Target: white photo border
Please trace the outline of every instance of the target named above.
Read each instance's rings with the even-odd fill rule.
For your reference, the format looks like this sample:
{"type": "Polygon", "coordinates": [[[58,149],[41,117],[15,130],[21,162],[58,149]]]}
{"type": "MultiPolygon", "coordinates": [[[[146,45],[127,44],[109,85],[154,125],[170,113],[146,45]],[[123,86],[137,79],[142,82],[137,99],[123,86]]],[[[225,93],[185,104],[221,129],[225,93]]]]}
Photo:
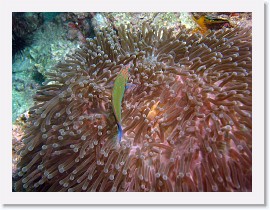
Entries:
{"type": "Polygon", "coordinates": [[[1,2],[2,29],[0,35],[1,45],[1,68],[0,72],[1,96],[2,96],[0,105],[1,111],[0,127],[2,136],[0,149],[1,171],[0,175],[1,185],[1,191],[4,204],[193,204],[265,204],[265,196],[264,141],[264,131],[265,127],[264,122],[264,31],[264,2],[261,0],[245,0],[244,2],[240,0],[221,0],[217,1],[209,0],[200,1],[194,0],[185,1],[173,0],[158,1],[148,0],[138,0],[129,2],[125,0],[77,0],[73,1],[69,0],[48,0],[44,1],[36,0],[10,0],[1,2]],[[12,123],[12,59],[12,12],[86,12],[91,12],[195,12],[252,12],[252,67],[253,71],[252,82],[253,86],[252,95],[252,161],[252,192],[239,192],[187,193],[179,192],[157,193],[111,192],[72,192],[68,193],[56,192],[12,192],[12,152],[12,143],[11,139],[12,123]]]}

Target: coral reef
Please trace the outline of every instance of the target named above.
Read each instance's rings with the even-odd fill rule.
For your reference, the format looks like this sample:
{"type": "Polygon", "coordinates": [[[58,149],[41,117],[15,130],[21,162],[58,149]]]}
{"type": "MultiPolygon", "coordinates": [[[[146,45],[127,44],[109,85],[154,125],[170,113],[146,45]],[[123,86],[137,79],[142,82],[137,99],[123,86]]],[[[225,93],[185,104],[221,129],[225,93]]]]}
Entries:
{"type": "Polygon", "coordinates": [[[87,39],[85,44],[57,65],[52,73],[47,73],[48,79],[45,86],[39,88],[34,98],[36,103],[30,110],[30,115],[23,142],[25,146],[18,153],[21,157],[13,188],[18,191],[252,191],[251,153],[252,149],[252,100],[251,29],[235,28],[212,31],[203,36],[180,26],[178,34],[174,34],[172,29],[160,28],[143,24],[139,30],[130,25],[117,27],[117,32],[111,28],[104,28],[96,31],[96,38],[87,39]],[[112,109],[111,100],[112,84],[119,71],[128,64],[132,66],[130,71],[129,82],[134,85],[125,92],[122,108],[122,118],[123,136],[120,144],[115,140],[117,128],[112,109]]]}
{"type": "Polygon", "coordinates": [[[54,22],[48,22],[36,29],[31,35],[31,45],[24,47],[21,53],[17,53],[13,56],[12,73],[12,84],[13,82],[12,91],[12,107],[13,117],[12,115],[13,122],[23,113],[28,110],[33,105],[32,96],[36,91],[37,87],[40,86],[46,77],[47,71],[57,64],[67,54],[72,52],[72,50],[76,49],[79,42],[75,40],[76,41],[70,41],[66,39],[67,30],[63,26],[63,21],[59,18],[55,18],[54,22]]]}
{"type": "Polygon", "coordinates": [[[182,24],[187,28],[197,28],[196,23],[194,22],[190,13],[183,12],[179,13],[165,12],[159,13],[161,12],[147,13],[144,12],[140,13],[133,13],[129,12],[123,13],[113,12],[111,13],[100,13],[96,14],[92,20],[92,24],[96,27],[101,28],[112,25],[117,28],[123,24],[125,25],[130,24],[135,28],[141,28],[144,23],[155,26],[160,28],[163,27],[170,28],[174,28],[173,33],[178,33],[182,24]]]}
{"type": "Polygon", "coordinates": [[[66,23],[68,32],[67,35],[67,39],[70,40],[79,40],[79,41],[84,43],[87,36],[88,37],[93,37],[94,35],[94,33],[91,19],[96,15],[93,13],[81,12],[77,13],[70,12],[66,13],[62,13],[60,16],[61,20],[66,23]]]}

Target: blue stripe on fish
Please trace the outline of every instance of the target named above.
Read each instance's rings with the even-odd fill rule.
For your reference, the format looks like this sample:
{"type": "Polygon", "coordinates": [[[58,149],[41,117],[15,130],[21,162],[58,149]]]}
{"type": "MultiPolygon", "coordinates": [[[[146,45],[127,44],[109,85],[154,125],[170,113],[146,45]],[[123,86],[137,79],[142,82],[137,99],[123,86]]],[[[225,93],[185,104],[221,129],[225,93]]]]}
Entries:
{"type": "Polygon", "coordinates": [[[120,144],[122,136],[123,135],[123,131],[121,126],[118,122],[117,124],[118,128],[118,141],[120,144]]]}

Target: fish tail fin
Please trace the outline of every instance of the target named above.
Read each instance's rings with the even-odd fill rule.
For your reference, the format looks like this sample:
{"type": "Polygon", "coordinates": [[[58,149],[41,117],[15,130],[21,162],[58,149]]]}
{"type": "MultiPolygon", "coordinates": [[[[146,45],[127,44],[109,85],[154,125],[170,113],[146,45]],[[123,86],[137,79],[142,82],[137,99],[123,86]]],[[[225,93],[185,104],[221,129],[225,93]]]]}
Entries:
{"type": "Polygon", "coordinates": [[[118,133],[117,137],[119,144],[121,141],[121,140],[123,132],[121,125],[118,123],[117,122],[118,129],[118,133]]]}
{"type": "Polygon", "coordinates": [[[125,91],[129,89],[132,89],[136,87],[136,85],[131,83],[127,83],[125,87],[125,91]]]}

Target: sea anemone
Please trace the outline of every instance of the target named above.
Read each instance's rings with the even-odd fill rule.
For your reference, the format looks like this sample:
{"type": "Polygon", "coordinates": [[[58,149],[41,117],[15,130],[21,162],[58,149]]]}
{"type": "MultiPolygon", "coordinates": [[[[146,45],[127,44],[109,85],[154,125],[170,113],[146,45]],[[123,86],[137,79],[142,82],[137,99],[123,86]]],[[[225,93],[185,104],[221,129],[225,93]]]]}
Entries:
{"type": "Polygon", "coordinates": [[[176,35],[172,29],[158,28],[144,24],[140,30],[130,25],[118,27],[117,32],[110,28],[96,30],[96,38],[88,39],[86,43],[54,68],[54,72],[49,73],[46,85],[40,88],[34,98],[37,103],[30,110],[29,126],[23,139],[25,146],[18,152],[22,158],[18,164],[17,179],[13,187],[17,191],[175,191],[252,191],[252,125],[251,114],[252,110],[251,29],[235,28],[226,28],[216,31],[210,31],[204,36],[182,27],[176,35]],[[129,81],[132,85],[125,93],[122,105],[122,117],[123,137],[120,143],[116,140],[117,128],[111,105],[111,93],[114,80],[120,70],[127,65],[131,66],[129,81]]]}

